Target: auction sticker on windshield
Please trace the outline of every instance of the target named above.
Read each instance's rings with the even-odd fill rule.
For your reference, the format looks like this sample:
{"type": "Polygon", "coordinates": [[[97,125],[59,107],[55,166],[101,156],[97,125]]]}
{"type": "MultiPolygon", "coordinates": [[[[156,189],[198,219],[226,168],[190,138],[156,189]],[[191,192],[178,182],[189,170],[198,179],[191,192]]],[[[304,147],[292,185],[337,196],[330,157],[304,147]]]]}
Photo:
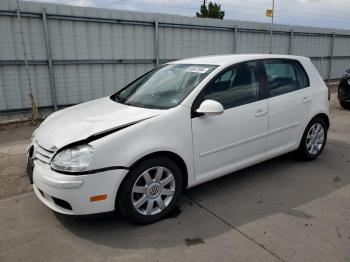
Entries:
{"type": "Polygon", "coordinates": [[[190,67],[185,70],[186,72],[197,73],[202,73],[202,74],[207,72],[210,68],[203,67],[197,66],[192,66],[190,67]]]}

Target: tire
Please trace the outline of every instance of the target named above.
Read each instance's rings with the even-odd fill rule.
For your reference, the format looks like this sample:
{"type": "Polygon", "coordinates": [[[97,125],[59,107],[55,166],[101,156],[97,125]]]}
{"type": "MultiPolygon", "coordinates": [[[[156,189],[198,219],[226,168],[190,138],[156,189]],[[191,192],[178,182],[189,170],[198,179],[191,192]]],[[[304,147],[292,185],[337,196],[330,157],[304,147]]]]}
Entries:
{"type": "Polygon", "coordinates": [[[342,102],[340,102],[341,107],[344,109],[350,110],[350,103],[342,102]]]}
{"type": "Polygon", "coordinates": [[[315,117],[310,121],[305,130],[303,135],[297,152],[301,159],[309,161],[317,158],[322,152],[326,143],[327,137],[327,127],[326,123],[323,119],[319,117],[315,117]],[[321,139],[322,135],[322,129],[323,131],[323,139],[321,139]],[[319,136],[315,136],[316,133],[319,136]]]}
{"type": "Polygon", "coordinates": [[[131,169],[127,176],[126,181],[122,184],[117,201],[119,209],[123,216],[130,221],[139,224],[149,224],[160,220],[168,215],[178,203],[183,189],[183,177],[180,169],[176,163],[170,159],[165,157],[156,157],[147,159],[139,163],[131,169]]]}

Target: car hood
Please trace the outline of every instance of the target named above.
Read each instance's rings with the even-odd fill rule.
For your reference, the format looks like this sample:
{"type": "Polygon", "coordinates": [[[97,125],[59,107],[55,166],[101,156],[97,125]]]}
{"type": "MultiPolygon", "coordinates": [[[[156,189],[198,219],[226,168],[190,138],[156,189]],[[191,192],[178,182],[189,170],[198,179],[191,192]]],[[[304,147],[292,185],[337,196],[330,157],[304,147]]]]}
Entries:
{"type": "Polygon", "coordinates": [[[108,97],[95,100],[67,108],[51,114],[39,127],[35,134],[35,139],[39,145],[45,148],[45,149],[54,151],[64,146],[74,142],[86,139],[94,135],[108,131],[150,118],[159,115],[166,110],[147,109],[125,105],[113,101],[108,97]]]}

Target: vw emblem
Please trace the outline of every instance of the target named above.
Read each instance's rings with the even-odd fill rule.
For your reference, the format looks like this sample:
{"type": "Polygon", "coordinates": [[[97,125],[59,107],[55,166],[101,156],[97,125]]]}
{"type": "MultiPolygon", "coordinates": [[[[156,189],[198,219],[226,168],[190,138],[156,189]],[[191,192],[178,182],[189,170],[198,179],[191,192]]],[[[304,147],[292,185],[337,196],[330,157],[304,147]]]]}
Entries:
{"type": "Polygon", "coordinates": [[[160,189],[158,185],[152,185],[149,190],[149,195],[152,197],[156,196],[159,192],[160,189]]]}

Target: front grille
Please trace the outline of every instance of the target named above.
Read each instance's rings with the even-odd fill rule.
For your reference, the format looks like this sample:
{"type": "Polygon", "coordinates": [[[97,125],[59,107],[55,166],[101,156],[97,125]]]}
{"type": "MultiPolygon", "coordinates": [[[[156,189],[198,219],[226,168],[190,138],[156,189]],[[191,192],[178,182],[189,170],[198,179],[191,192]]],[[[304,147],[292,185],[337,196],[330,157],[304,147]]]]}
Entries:
{"type": "Polygon", "coordinates": [[[45,163],[50,164],[51,159],[54,153],[55,152],[47,150],[42,147],[37,143],[35,143],[34,148],[34,157],[39,160],[45,163]]]}

